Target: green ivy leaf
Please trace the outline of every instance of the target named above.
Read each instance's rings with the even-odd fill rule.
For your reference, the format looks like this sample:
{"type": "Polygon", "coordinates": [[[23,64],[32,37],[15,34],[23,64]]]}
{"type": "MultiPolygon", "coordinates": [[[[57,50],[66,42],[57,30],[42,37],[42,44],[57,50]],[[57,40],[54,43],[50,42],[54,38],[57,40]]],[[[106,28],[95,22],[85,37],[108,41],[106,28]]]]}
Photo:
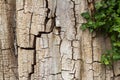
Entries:
{"type": "Polygon", "coordinates": [[[95,8],[98,9],[99,9],[104,5],[100,2],[99,2],[95,4],[95,8]]]}
{"type": "Polygon", "coordinates": [[[84,17],[86,19],[90,19],[90,17],[89,12],[86,12],[81,14],[83,18],[84,17]]]}
{"type": "Polygon", "coordinates": [[[109,36],[111,40],[112,45],[112,49],[105,52],[107,53],[103,54],[102,53],[101,59],[101,63],[105,64],[106,65],[111,65],[113,61],[120,60],[120,0],[102,0],[99,2],[95,3],[95,7],[96,9],[94,14],[91,14],[95,16],[93,18],[93,16],[91,17],[89,13],[90,12],[86,12],[81,14],[87,21],[87,23],[83,23],[82,27],[81,25],[82,30],[89,29],[90,32],[97,31],[98,31],[98,30],[103,32],[100,32],[106,34],[104,35],[109,35],[109,36]]]}
{"type": "Polygon", "coordinates": [[[104,62],[105,65],[109,65],[110,63],[108,59],[105,59],[104,62]]]}
{"type": "Polygon", "coordinates": [[[114,54],[113,56],[113,60],[118,61],[116,60],[120,60],[120,54],[114,54]]]}
{"type": "Polygon", "coordinates": [[[114,42],[113,45],[119,47],[120,47],[120,41],[116,41],[118,42],[114,42]]]}
{"type": "Polygon", "coordinates": [[[87,29],[87,24],[85,23],[83,23],[81,27],[82,31],[83,30],[87,29]]]}

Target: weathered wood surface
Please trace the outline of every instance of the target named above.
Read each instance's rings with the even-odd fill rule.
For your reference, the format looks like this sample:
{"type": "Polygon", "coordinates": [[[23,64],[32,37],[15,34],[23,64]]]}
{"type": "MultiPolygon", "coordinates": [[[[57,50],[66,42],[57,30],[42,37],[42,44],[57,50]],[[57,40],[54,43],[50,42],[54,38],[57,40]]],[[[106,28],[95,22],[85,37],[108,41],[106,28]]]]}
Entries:
{"type": "Polygon", "coordinates": [[[13,55],[15,54],[14,49],[14,35],[13,37],[14,33],[13,28],[15,27],[14,22],[15,24],[14,19],[13,15],[15,14],[14,10],[15,12],[15,3],[10,0],[6,3],[6,1],[4,0],[0,0],[0,80],[17,80],[18,76],[17,67],[17,60],[15,56],[13,55]]]}
{"type": "Polygon", "coordinates": [[[87,10],[87,5],[86,0],[15,0],[5,0],[0,0],[0,80],[120,80],[120,76],[119,78],[120,72],[120,62],[116,63],[115,64],[111,70],[100,63],[100,59],[101,53],[103,53],[105,49],[109,49],[110,48],[110,44],[109,39],[104,37],[99,33],[95,33],[91,34],[88,30],[84,31],[83,32],[80,28],[81,24],[85,22],[85,20],[79,15],[87,10]]]}

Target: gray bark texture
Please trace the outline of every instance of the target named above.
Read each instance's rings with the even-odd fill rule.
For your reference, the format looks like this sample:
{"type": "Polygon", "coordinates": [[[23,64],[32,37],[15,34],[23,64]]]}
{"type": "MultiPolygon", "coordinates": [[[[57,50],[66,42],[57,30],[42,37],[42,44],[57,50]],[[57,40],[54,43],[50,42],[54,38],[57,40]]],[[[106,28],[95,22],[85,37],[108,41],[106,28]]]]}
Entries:
{"type": "Polygon", "coordinates": [[[80,27],[82,23],[86,22],[86,20],[82,18],[80,14],[88,10],[87,0],[0,0],[0,80],[120,80],[120,63],[119,61],[117,62],[110,68],[101,64],[100,61],[101,54],[107,49],[111,49],[110,41],[108,37],[104,37],[101,33],[97,32],[98,33],[90,33],[89,30],[81,31],[80,27]]]}

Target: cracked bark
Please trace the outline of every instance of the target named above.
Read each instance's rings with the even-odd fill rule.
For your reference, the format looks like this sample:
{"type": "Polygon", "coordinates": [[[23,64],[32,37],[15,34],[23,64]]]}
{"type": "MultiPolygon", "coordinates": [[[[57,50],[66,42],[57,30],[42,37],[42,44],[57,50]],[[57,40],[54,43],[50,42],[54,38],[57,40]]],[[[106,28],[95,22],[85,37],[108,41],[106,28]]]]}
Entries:
{"type": "Polygon", "coordinates": [[[98,33],[100,32],[91,34],[88,30],[84,31],[83,32],[80,28],[81,24],[85,22],[85,20],[81,17],[81,13],[86,11],[88,7],[87,6],[87,0],[15,0],[0,0],[0,7],[1,5],[0,12],[0,80],[119,80],[120,78],[120,70],[119,66],[120,66],[119,62],[114,63],[113,69],[109,69],[109,68],[102,65],[101,66],[100,60],[101,52],[102,54],[105,50],[106,49],[110,49],[110,42],[109,38],[105,38],[102,34],[98,33]]]}
{"type": "Polygon", "coordinates": [[[14,13],[15,15],[15,4],[14,0],[8,0],[10,1],[4,0],[0,0],[0,80],[16,80],[18,79],[17,68],[17,60],[15,56],[15,52],[14,41],[13,43],[14,39],[14,38],[15,37],[10,35],[14,35],[14,31],[13,30],[15,26],[14,13]]]}

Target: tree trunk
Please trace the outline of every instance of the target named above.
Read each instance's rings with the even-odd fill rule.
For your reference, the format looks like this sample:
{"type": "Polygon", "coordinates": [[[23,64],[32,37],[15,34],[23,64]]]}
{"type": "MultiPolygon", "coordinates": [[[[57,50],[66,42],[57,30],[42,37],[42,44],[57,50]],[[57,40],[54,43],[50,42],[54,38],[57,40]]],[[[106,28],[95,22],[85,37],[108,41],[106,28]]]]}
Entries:
{"type": "Polygon", "coordinates": [[[0,80],[17,80],[18,75],[17,68],[17,59],[14,54],[15,54],[14,45],[14,33],[13,28],[15,27],[14,16],[13,16],[15,13],[15,4],[14,0],[8,0],[8,2],[4,0],[0,0],[0,80]]]}
{"type": "Polygon", "coordinates": [[[86,0],[0,0],[0,80],[120,80],[120,62],[115,63],[115,65],[110,68],[103,65],[100,62],[101,53],[104,53],[105,50],[111,48],[110,41],[108,37],[104,37],[100,32],[95,33],[91,33],[87,30],[83,31],[80,28],[81,24],[85,22],[86,22],[81,16],[80,14],[86,11],[88,7],[87,8],[87,4],[86,0]]]}

